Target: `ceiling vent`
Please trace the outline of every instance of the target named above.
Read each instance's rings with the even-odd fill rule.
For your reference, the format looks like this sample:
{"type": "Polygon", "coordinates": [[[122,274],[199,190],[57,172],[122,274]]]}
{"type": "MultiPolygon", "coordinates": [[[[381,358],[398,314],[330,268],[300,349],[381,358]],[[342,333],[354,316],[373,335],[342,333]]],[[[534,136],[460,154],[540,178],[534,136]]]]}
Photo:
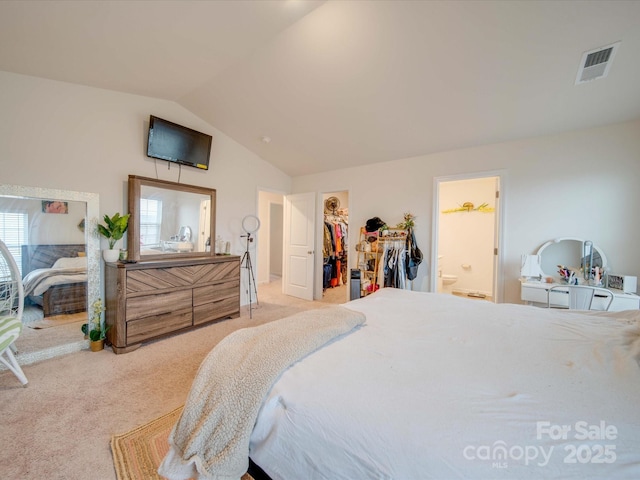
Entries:
{"type": "Polygon", "coordinates": [[[584,53],[581,60],[575,83],[576,85],[605,77],[608,75],[613,60],[616,52],[621,42],[618,42],[613,44],[590,51],[584,53]]]}

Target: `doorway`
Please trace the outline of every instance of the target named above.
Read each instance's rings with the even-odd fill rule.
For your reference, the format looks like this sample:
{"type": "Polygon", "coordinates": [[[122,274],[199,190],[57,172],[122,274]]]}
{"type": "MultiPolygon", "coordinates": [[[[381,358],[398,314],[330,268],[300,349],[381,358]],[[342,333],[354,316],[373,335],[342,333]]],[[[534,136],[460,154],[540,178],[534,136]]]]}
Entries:
{"type": "Polygon", "coordinates": [[[344,191],[322,193],[323,217],[320,226],[323,232],[322,255],[322,268],[315,277],[322,287],[322,300],[328,303],[343,303],[349,300],[348,255],[348,241],[349,191],[344,191]]]}
{"type": "Polygon", "coordinates": [[[503,199],[504,181],[502,172],[489,172],[491,173],[436,178],[434,192],[435,196],[433,217],[434,221],[432,263],[438,267],[432,270],[431,291],[499,302],[502,296],[501,252],[503,199]]]}
{"type": "MultiPolygon", "coordinates": [[[[298,195],[287,195],[283,193],[258,190],[258,215],[262,226],[257,239],[257,283],[263,285],[270,284],[269,288],[286,290],[286,285],[283,284],[285,259],[285,234],[287,222],[296,221],[301,224],[306,222],[307,215],[302,213],[306,208],[295,208],[299,215],[293,215],[287,220],[285,210],[292,210],[284,208],[286,202],[298,197],[298,195]]],[[[311,248],[320,254],[311,256],[312,264],[303,270],[313,271],[313,280],[309,282],[301,280],[297,283],[308,285],[304,289],[305,295],[293,295],[301,298],[318,300],[327,303],[343,303],[348,301],[348,281],[346,272],[348,271],[348,253],[347,236],[341,246],[344,251],[341,257],[340,269],[341,275],[339,280],[334,281],[334,285],[324,289],[324,267],[323,237],[325,218],[322,214],[312,228],[317,232],[309,235],[318,238],[317,247],[311,248]],[[311,292],[313,298],[306,297],[307,291],[311,292]],[[314,256],[318,261],[313,260],[314,256]]],[[[327,192],[320,196],[322,211],[327,207],[328,220],[337,220],[344,223],[344,229],[348,228],[348,191],[327,192]],[[332,197],[337,198],[338,202],[333,201],[332,197]]],[[[309,199],[315,210],[316,199],[315,195],[309,199]]],[[[307,238],[310,236],[300,234],[301,237],[307,238]]],[[[293,226],[297,232],[297,226],[293,226]]],[[[304,254],[308,253],[305,249],[304,254]]]]}
{"type": "Polygon", "coordinates": [[[283,248],[283,216],[284,194],[280,192],[258,191],[258,215],[261,225],[257,240],[257,284],[263,284],[280,280],[282,276],[283,248]]]}

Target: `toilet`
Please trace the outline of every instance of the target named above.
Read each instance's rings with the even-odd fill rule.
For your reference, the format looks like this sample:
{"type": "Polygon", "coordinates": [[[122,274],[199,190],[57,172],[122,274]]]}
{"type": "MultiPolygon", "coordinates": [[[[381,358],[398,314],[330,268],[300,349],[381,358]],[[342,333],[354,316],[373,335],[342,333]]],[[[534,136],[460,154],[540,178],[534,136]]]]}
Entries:
{"type": "Polygon", "coordinates": [[[446,293],[451,294],[453,293],[453,289],[452,285],[457,281],[458,277],[455,275],[442,274],[443,256],[439,254],[438,259],[438,278],[437,293],[446,293]]]}
{"type": "Polygon", "coordinates": [[[442,293],[446,293],[451,294],[453,293],[453,284],[455,284],[458,278],[456,275],[452,275],[444,274],[441,276],[442,280],[442,293]]]}

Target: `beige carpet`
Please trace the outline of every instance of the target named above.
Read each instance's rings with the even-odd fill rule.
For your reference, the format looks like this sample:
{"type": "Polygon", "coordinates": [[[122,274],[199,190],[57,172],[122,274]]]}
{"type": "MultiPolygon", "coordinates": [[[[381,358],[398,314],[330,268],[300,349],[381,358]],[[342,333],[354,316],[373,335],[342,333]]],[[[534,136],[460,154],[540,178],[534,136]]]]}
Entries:
{"type": "Polygon", "coordinates": [[[26,326],[33,329],[46,329],[76,322],[86,322],[88,317],[86,311],[72,314],[63,314],[44,318],[32,322],[26,323],[26,326]]]}
{"type": "MultiPolygon", "coordinates": [[[[0,371],[0,397],[2,416],[2,447],[0,451],[0,478],[27,480],[117,480],[117,476],[110,446],[112,436],[131,431],[183,405],[200,364],[209,351],[225,336],[237,329],[254,326],[305,310],[329,307],[328,297],[314,303],[282,295],[279,282],[257,286],[260,306],[253,310],[253,318],[249,319],[248,309],[244,307],[240,318],[220,322],[146,344],[131,353],[116,355],[107,349],[96,353],[86,350],[24,366],[24,370],[30,385],[24,389],[10,371],[0,371]]],[[[59,328],[43,330],[23,329],[36,333],[54,332],[59,328]]],[[[73,327],[74,335],[83,335],[71,324],[60,328],[73,327]]]]}
{"type": "MultiPolygon", "coordinates": [[[[121,435],[114,435],[111,440],[111,448],[114,459],[114,464],[118,480],[160,480],[164,477],[157,474],[157,469],[168,450],[168,437],[173,427],[177,421],[183,408],[180,407],[148,423],[121,435]]],[[[245,474],[241,480],[253,480],[250,475],[245,474]]]]}

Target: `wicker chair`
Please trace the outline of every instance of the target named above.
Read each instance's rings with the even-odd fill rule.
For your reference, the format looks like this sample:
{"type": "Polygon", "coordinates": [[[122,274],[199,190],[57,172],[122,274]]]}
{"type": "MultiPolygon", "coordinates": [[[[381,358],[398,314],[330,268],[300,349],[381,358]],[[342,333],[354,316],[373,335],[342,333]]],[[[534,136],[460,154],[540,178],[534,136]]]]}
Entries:
{"type": "Polygon", "coordinates": [[[22,317],[24,302],[24,293],[21,276],[13,257],[4,243],[0,240],[0,360],[7,368],[13,372],[21,383],[26,386],[28,381],[14,355],[15,348],[14,343],[21,333],[22,327],[22,317]]]}

